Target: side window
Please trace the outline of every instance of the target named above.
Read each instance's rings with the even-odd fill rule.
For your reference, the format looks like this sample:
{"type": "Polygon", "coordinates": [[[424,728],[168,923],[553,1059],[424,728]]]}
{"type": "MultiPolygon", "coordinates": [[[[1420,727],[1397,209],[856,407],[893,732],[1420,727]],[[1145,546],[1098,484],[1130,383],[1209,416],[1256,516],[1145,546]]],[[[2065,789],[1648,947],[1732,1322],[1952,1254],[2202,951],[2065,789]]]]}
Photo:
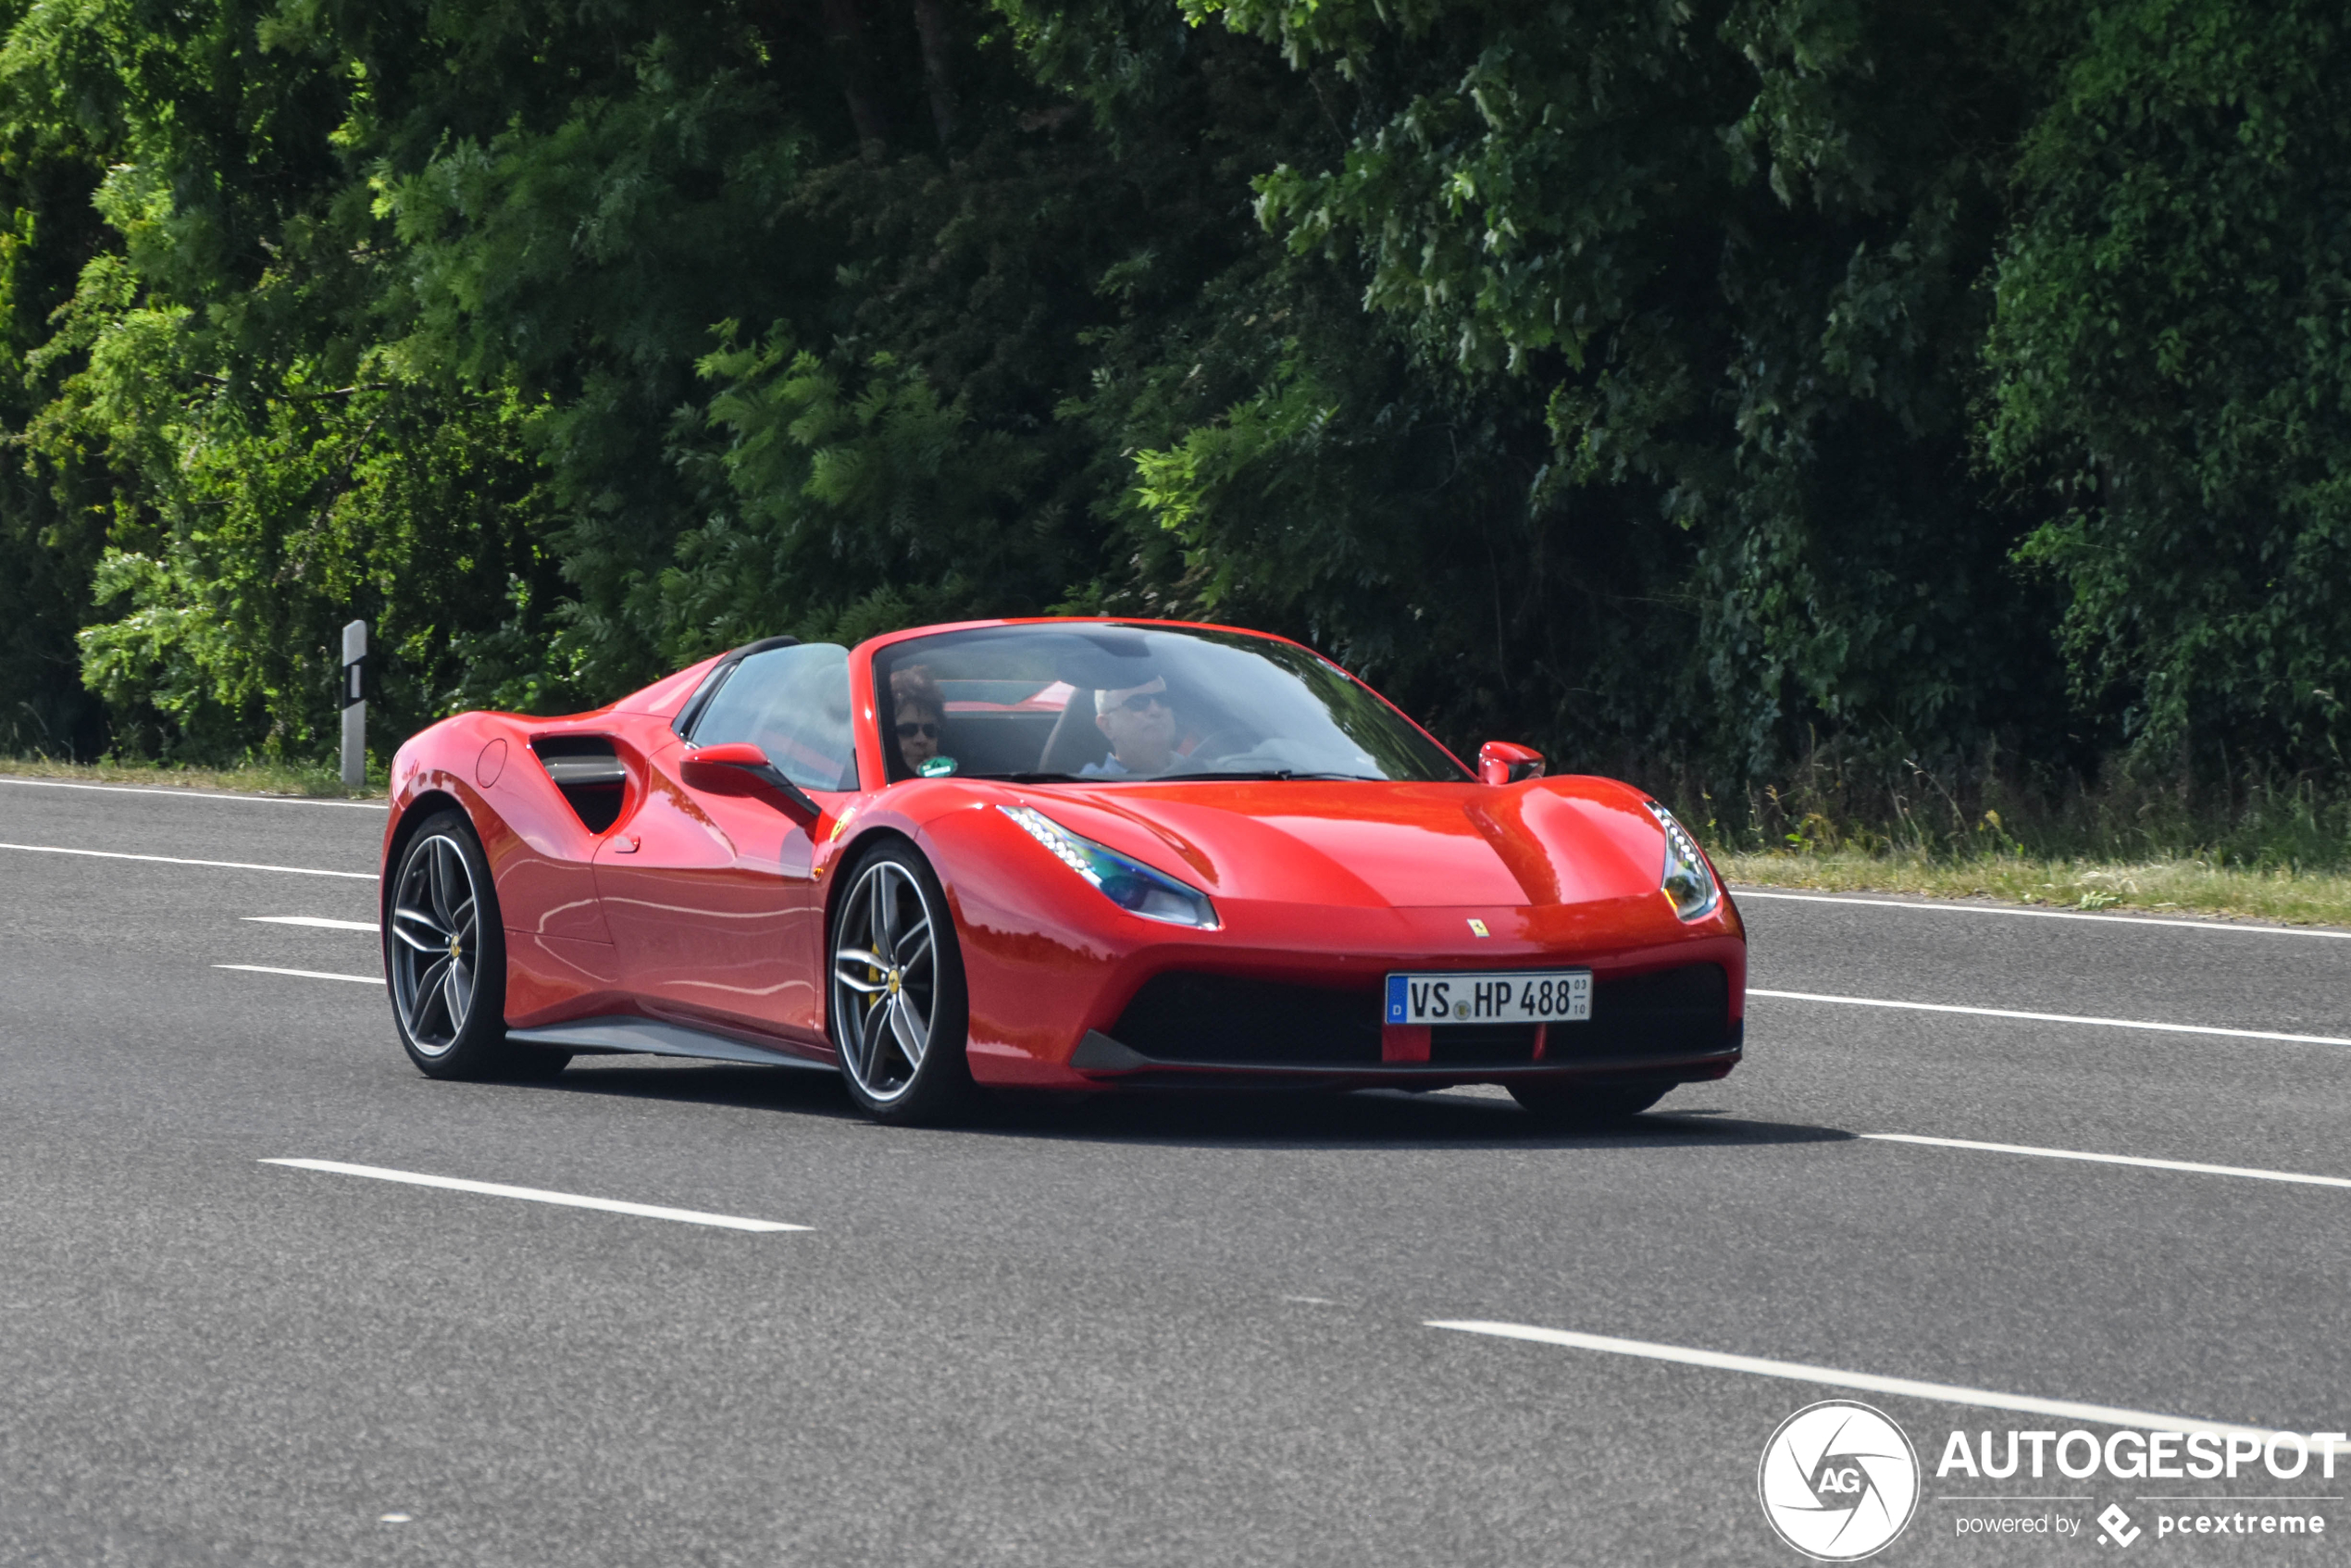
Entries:
{"type": "Polygon", "coordinates": [[[847,649],[833,644],[803,644],[754,653],[740,662],[695,721],[690,740],[696,746],[747,741],[760,746],[774,765],[795,784],[807,790],[849,790],[858,788],[852,719],[847,649]]]}

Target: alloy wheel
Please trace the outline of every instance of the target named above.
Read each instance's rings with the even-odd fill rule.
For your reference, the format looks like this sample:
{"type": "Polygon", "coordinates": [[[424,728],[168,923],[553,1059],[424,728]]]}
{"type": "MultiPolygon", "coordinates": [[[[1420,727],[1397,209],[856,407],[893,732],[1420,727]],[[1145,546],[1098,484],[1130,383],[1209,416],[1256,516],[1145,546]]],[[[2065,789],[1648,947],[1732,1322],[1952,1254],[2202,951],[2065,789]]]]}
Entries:
{"type": "Polygon", "coordinates": [[[877,1102],[896,1100],[912,1087],[930,1044],[938,989],[937,936],[929,902],[913,873],[893,859],[878,859],[865,868],[841,906],[832,958],[832,1009],[842,1062],[861,1089],[877,1102]]]}
{"type": "Polygon", "coordinates": [[[454,1046],[469,1016],[475,990],[479,902],[467,859],[454,838],[436,832],[411,844],[404,862],[392,899],[390,952],[393,998],[402,1026],[417,1052],[427,1056],[442,1056],[454,1046]]]}

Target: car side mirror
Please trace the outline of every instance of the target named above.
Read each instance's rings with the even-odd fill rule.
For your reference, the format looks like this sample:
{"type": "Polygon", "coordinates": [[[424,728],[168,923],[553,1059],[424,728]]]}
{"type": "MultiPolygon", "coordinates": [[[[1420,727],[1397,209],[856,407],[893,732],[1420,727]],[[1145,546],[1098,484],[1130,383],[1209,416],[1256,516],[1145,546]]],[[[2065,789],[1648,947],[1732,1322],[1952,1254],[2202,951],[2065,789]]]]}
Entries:
{"type": "Polygon", "coordinates": [[[1478,771],[1481,781],[1488,785],[1498,786],[1539,778],[1544,775],[1545,762],[1541,753],[1531,747],[1506,741],[1489,740],[1481,747],[1478,755],[1478,771]]]}
{"type": "Polygon", "coordinates": [[[821,806],[773,765],[761,747],[748,742],[728,742],[690,749],[686,757],[683,769],[687,783],[722,793],[753,793],[767,797],[804,829],[813,826],[824,814],[821,806]]]}

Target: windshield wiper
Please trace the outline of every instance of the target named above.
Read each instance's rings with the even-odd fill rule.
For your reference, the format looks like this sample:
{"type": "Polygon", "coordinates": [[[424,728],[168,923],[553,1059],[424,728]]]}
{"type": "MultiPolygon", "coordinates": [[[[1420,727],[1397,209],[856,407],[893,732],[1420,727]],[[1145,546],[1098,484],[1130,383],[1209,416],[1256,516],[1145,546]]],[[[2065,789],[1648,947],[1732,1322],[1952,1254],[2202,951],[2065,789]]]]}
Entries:
{"type": "Polygon", "coordinates": [[[1026,784],[1054,782],[1119,783],[1172,783],[1200,781],[1318,780],[1384,781],[1379,776],[1337,772],[1301,771],[1284,769],[1184,772],[1154,775],[1113,774],[1079,775],[1064,772],[1026,771],[970,777],[1026,784]]]}
{"type": "Polygon", "coordinates": [[[1328,780],[1383,781],[1376,777],[1342,772],[1280,769],[1184,772],[1156,776],[1159,782],[1272,780],[1328,780]]]}

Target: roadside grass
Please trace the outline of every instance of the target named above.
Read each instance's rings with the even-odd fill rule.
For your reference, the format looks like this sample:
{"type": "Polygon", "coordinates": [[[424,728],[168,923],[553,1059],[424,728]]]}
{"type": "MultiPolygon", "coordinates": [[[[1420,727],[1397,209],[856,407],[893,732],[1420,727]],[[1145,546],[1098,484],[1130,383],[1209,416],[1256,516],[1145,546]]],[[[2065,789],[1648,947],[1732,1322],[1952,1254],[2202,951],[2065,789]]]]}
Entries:
{"type": "Polygon", "coordinates": [[[1747,851],[1709,846],[1719,873],[1735,887],[1846,892],[1880,892],[1958,899],[1986,899],[2054,908],[2222,915],[2287,923],[2351,927],[2351,873],[2292,868],[2220,866],[2192,857],[2119,861],[1997,852],[1942,858],[1906,850],[1747,851]]]}
{"type": "Polygon", "coordinates": [[[223,768],[106,760],[93,764],[69,763],[39,756],[0,756],[0,776],[155,787],[227,790],[241,793],[333,799],[380,798],[381,782],[372,777],[367,787],[356,791],[346,789],[336,771],[325,766],[255,761],[223,768]]]}
{"type": "Polygon", "coordinates": [[[2013,768],[1994,753],[1934,769],[1847,738],[1818,743],[1785,779],[1719,796],[1686,784],[1673,800],[1730,881],[1762,888],[1988,900],[2069,909],[2180,913],[2351,927],[2351,786],[2334,772],[2272,773],[2252,766],[2230,775],[2192,776],[2113,756],[2090,776],[2013,768]]]}

